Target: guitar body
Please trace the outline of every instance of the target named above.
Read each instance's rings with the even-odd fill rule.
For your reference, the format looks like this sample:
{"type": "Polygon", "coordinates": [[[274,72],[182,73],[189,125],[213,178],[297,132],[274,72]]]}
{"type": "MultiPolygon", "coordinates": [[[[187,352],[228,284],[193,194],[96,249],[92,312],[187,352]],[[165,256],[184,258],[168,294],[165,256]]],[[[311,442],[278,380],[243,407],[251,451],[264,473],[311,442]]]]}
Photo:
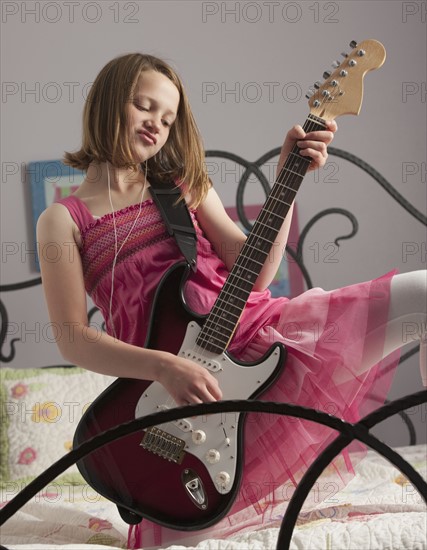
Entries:
{"type": "MultiPolygon", "coordinates": [[[[158,427],[156,432],[142,431],[108,444],[79,461],[78,468],[85,479],[96,491],[117,504],[122,517],[129,523],[136,523],[145,517],[170,528],[182,530],[193,530],[205,528],[217,522],[227,513],[237,494],[242,474],[243,456],[243,432],[244,416],[236,413],[227,418],[222,415],[186,419],[158,427]],[[182,443],[173,455],[176,440],[182,443]]],[[[141,416],[176,406],[167,392],[159,383],[132,379],[117,379],[89,407],[77,427],[73,446],[77,446],[99,433],[141,416]]],[[[166,273],[157,291],[153,306],[146,347],[186,356],[198,349],[193,342],[205,318],[192,312],[185,304],[182,291],[189,272],[187,265],[177,264],[166,273]]],[[[234,360],[226,352],[218,356],[210,354],[207,366],[218,379],[225,399],[254,398],[264,391],[277,377],[283,368],[286,353],[282,344],[275,344],[257,364],[243,364],[234,360]]]]}

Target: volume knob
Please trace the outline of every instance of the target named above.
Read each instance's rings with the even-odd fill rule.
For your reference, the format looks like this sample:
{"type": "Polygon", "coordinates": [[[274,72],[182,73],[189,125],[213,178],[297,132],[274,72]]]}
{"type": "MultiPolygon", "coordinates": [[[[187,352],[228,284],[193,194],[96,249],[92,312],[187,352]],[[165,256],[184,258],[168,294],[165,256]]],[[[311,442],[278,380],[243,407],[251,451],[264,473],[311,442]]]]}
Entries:
{"type": "Polygon", "coordinates": [[[206,458],[207,462],[211,464],[215,464],[219,462],[220,458],[220,454],[218,450],[214,449],[210,449],[206,454],[206,458]]]}
{"type": "Polygon", "coordinates": [[[206,433],[202,430],[195,430],[192,434],[192,438],[193,442],[195,445],[199,445],[205,442],[206,440],[206,433]]]}
{"type": "Polygon", "coordinates": [[[224,488],[228,486],[230,482],[231,478],[229,473],[224,471],[220,471],[215,478],[217,485],[224,488]]]}

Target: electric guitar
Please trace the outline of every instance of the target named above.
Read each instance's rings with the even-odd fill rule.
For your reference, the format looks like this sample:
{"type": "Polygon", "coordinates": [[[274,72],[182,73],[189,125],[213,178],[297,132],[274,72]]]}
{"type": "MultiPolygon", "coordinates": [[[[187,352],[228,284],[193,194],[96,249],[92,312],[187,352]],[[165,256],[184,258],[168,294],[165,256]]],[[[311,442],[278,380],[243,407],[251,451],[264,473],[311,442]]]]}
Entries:
{"type": "MultiPolygon", "coordinates": [[[[81,474],[94,489],[117,505],[123,519],[129,523],[137,523],[144,517],[172,529],[193,530],[206,528],[223,518],[235,500],[241,479],[244,447],[243,432],[244,416],[236,413],[231,421],[218,414],[183,419],[151,428],[111,443],[85,457],[78,464],[81,474]]],[[[217,378],[225,399],[252,399],[261,395],[279,376],[285,363],[286,349],[276,342],[257,363],[243,364],[226,352],[253,286],[306,173],[310,160],[299,154],[298,147],[293,147],[210,313],[206,316],[197,315],[186,305],[183,288],[190,273],[189,266],[181,263],[174,266],[164,275],[153,302],[146,347],[170,352],[187,358],[205,367],[217,378]]],[[[310,113],[303,127],[306,132],[325,129],[324,121],[345,114],[358,114],[362,103],[364,77],[367,72],[379,68],[385,60],[385,48],[376,40],[367,40],[359,44],[351,43],[352,50],[331,74],[325,72],[323,84],[316,83],[309,101],[310,113]]],[[[105,390],[86,411],[77,428],[74,439],[75,447],[106,430],[133,419],[177,406],[161,384],[142,380],[118,379],[105,390]]]]}

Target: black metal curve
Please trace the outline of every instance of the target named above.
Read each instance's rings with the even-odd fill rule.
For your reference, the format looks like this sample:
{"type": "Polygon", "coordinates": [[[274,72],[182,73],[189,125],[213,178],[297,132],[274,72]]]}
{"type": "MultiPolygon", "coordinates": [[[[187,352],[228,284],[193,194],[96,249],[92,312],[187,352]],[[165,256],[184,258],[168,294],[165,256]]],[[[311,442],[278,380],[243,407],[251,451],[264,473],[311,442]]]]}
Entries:
{"type": "Polygon", "coordinates": [[[310,219],[300,233],[300,237],[298,242],[297,251],[297,256],[301,259],[303,254],[302,251],[305,239],[309,231],[316,222],[322,218],[328,215],[333,214],[340,214],[348,218],[352,224],[352,229],[349,234],[338,237],[334,240],[334,244],[339,248],[339,241],[349,239],[356,235],[359,227],[358,222],[356,218],[352,213],[345,209],[339,208],[330,208],[322,211],[317,214],[310,219]]]}
{"type": "Polygon", "coordinates": [[[0,299],[0,317],[1,321],[0,336],[0,360],[5,363],[10,362],[13,360],[16,354],[15,346],[15,342],[19,341],[21,338],[15,338],[11,340],[10,345],[10,352],[8,355],[4,355],[2,350],[4,343],[6,339],[8,326],[8,317],[7,310],[2,301],[0,299]]]}
{"type": "MultiPolygon", "coordinates": [[[[382,455],[404,473],[427,502],[427,484],[411,465],[391,449],[369,433],[368,429],[383,419],[403,409],[427,402],[427,393],[423,391],[410,395],[378,409],[355,424],[348,423],[331,415],[315,410],[295,405],[280,403],[243,400],[222,401],[213,403],[192,405],[160,412],[136,419],[106,431],[85,442],[56,462],[28,485],[0,511],[0,526],[6,521],[43,487],[70,466],[91,452],[108,443],[140,430],[156,425],[191,416],[230,412],[257,412],[291,416],[320,423],[340,432],[340,436],[316,459],[315,463],[325,461],[325,456],[331,455],[331,448],[334,447],[333,459],[353,438],[362,441],[382,455]]],[[[283,519],[276,550],[286,550],[282,543],[291,538],[296,520],[295,511],[300,510],[304,501],[300,500],[299,496],[303,491],[297,492],[301,484],[303,489],[307,489],[307,482],[303,483],[305,475],[291,499],[288,508],[292,511],[283,519]]],[[[308,478],[313,479],[313,467],[306,472],[308,478]]]]}
{"type": "Polygon", "coordinates": [[[25,289],[26,288],[28,288],[39,285],[42,283],[41,277],[40,277],[26,281],[18,283],[14,283],[5,285],[0,285],[0,292],[6,292],[25,289]]]}
{"type": "Polygon", "coordinates": [[[399,364],[405,361],[410,357],[418,353],[418,346],[415,347],[411,349],[406,352],[401,356],[399,364]]]}
{"type": "MultiPolygon", "coordinates": [[[[286,511],[279,533],[277,549],[288,550],[294,527],[301,509],[312,487],[323,471],[330,463],[353,439],[347,434],[342,433],[317,457],[304,474],[297,486],[286,511]]],[[[364,426],[368,430],[387,418],[412,406],[427,402],[427,391],[421,391],[386,404],[368,415],[359,421],[355,426],[364,426]],[[412,397],[418,396],[417,402],[412,402],[412,397]]],[[[377,439],[372,447],[372,441],[359,439],[376,450],[404,473],[398,464],[403,459],[389,447],[377,439]],[[393,454],[393,460],[389,460],[393,454]]],[[[427,483],[423,482],[421,490],[416,484],[414,485],[427,503],[427,483]]]]}
{"type": "MultiPolygon", "coordinates": [[[[234,161],[239,164],[246,166],[246,170],[240,178],[236,198],[236,207],[239,220],[249,232],[253,226],[246,216],[243,205],[244,191],[250,175],[254,172],[259,179],[267,196],[270,189],[270,185],[263,173],[259,171],[259,167],[272,158],[280,155],[281,148],[277,147],[264,154],[252,163],[246,161],[237,155],[220,150],[208,151],[206,156],[214,156],[226,158],[234,161]]],[[[318,220],[330,214],[340,214],[348,218],[352,225],[352,230],[348,235],[337,237],[334,242],[337,247],[340,240],[352,238],[358,232],[358,222],[356,217],[346,209],[338,208],[330,208],[322,211],[309,220],[301,231],[296,250],[287,245],[286,251],[298,265],[308,290],[314,286],[303,260],[303,248],[308,232],[318,220]]],[[[354,164],[366,172],[378,182],[386,192],[410,214],[418,220],[427,225],[427,218],[410,204],[383,176],[370,165],[355,155],[334,147],[328,147],[328,154],[342,158],[354,164]]],[[[411,444],[416,444],[416,435],[414,427],[408,416],[402,413],[401,416],[409,431],[411,444]]],[[[417,348],[401,356],[400,364],[416,353],[417,348]]]]}
{"type": "MultiPolygon", "coordinates": [[[[281,148],[277,147],[264,154],[254,162],[249,162],[237,155],[219,150],[207,151],[205,156],[214,156],[226,158],[234,161],[246,167],[246,169],[239,181],[236,198],[236,207],[239,219],[243,226],[250,232],[252,226],[251,222],[247,219],[243,205],[243,199],[245,187],[251,173],[255,172],[255,174],[259,179],[264,191],[267,195],[270,189],[269,183],[259,168],[264,163],[274,157],[280,155],[281,148]]],[[[334,147],[328,147],[328,151],[329,155],[342,158],[354,164],[366,172],[378,182],[388,194],[406,210],[413,217],[425,225],[427,225],[427,216],[425,216],[407,201],[381,174],[370,165],[355,155],[334,147]]],[[[308,288],[312,288],[311,280],[305,267],[302,260],[302,248],[305,237],[309,229],[322,217],[331,213],[339,213],[349,218],[353,226],[352,232],[348,235],[335,239],[335,244],[339,246],[337,241],[353,237],[357,233],[358,225],[357,219],[349,211],[342,209],[327,209],[318,214],[309,221],[301,232],[300,240],[295,254],[293,250],[287,249],[289,253],[297,263],[307,284],[308,288]]]]}
{"type": "Polygon", "coordinates": [[[328,147],[328,154],[345,159],[361,168],[377,181],[390,196],[397,202],[412,216],[424,225],[427,225],[427,216],[418,210],[401,195],[381,174],[370,165],[358,157],[352,154],[340,149],[332,147],[328,147]]]}
{"type": "MultiPolygon", "coordinates": [[[[18,338],[13,338],[10,343],[10,351],[7,355],[3,353],[3,346],[5,342],[7,334],[9,322],[8,321],[8,315],[7,310],[2,300],[0,300],[0,318],[1,322],[0,335],[0,360],[5,363],[13,361],[16,354],[15,343],[21,340],[18,338]]],[[[14,284],[0,285],[0,292],[6,292],[20,290],[41,284],[41,277],[30,280],[14,284]]]]}
{"type": "MultiPolygon", "coordinates": [[[[98,307],[94,306],[89,310],[88,315],[88,319],[89,325],[94,315],[96,315],[100,311],[98,307]]],[[[105,332],[106,331],[106,327],[105,322],[104,320],[101,325],[101,330],[105,332]]]]}

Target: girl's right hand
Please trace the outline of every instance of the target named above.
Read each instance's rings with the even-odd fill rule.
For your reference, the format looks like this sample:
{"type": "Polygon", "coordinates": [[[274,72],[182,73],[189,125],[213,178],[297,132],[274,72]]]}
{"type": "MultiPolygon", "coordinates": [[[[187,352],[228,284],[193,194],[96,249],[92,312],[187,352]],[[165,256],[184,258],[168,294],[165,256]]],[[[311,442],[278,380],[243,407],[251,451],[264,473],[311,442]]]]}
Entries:
{"type": "Polygon", "coordinates": [[[191,404],[197,404],[205,402],[213,402],[222,399],[222,393],[217,380],[207,369],[189,360],[167,353],[163,357],[159,365],[159,373],[158,380],[165,388],[179,406],[191,404]]]}

